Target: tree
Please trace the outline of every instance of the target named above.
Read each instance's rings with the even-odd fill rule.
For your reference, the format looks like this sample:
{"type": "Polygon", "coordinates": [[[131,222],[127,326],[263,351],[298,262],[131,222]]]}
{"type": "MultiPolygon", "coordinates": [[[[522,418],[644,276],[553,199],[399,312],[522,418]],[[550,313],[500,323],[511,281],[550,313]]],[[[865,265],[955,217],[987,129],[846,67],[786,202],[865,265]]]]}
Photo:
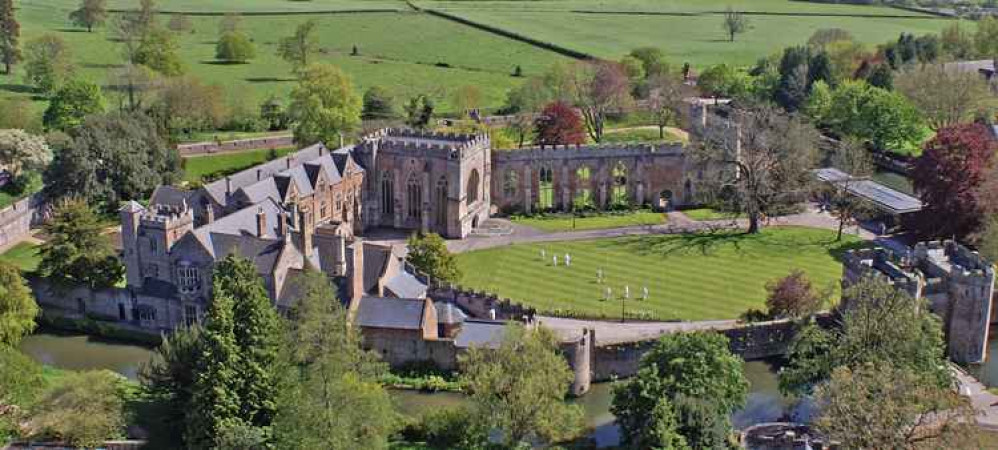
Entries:
{"type": "Polygon", "coordinates": [[[916,159],[911,176],[915,190],[925,205],[915,218],[916,231],[924,237],[965,237],[979,230],[989,205],[995,205],[995,199],[983,195],[980,189],[985,182],[989,167],[994,160],[995,146],[987,127],[980,124],[962,124],[940,129],[934,138],[927,143],[921,156],[916,159]]]}
{"type": "Polygon", "coordinates": [[[239,31],[225,33],[221,36],[216,46],[216,58],[222,61],[240,63],[245,63],[255,57],[255,48],[249,37],[239,31]]]}
{"type": "Polygon", "coordinates": [[[0,129],[0,165],[5,166],[7,171],[16,179],[21,177],[24,171],[41,171],[52,161],[52,152],[48,145],[43,137],[30,134],[22,130],[12,129],[0,129]]]}
{"type": "Polygon", "coordinates": [[[16,347],[21,338],[31,333],[36,328],[35,319],[40,311],[35,301],[30,288],[17,267],[0,262],[0,346],[16,347]]]}
{"type": "Polygon", "coordinates": [[[307,269],[289,280],[299,294],[297,303],[292,310],[288,336],[281,352],[288,368],[281,387],[277,414],[273,426],[274,438],[279,448],[385,448],[397,422],[389,396],[375,381],[387,369],[376,354],[362,349],[362,339],[358,329],[350,323],[347,310],[338,300],[334,289],[326,275],[316,270],[307,269]]]}
{"type": "Polygon", "coordinates": [[[697,86],[703,95],[715,97],[740,98],[746,96],[749,92],[749,85],[746,74],[733,67],[726,64],[719,64],[706,68],[700,75],[697,81],[697,86]]]}
{"type": "Polygon", "coordinates": [[[108,238],[103,235],[103,226],[98,217],[83,200],[75,199],[66,199],[56,206],[52,213],[52,217],[43,225],[43,229],[49,237],[39,248],[40,261],[38,271],[41,275],[62,286],[82,285],[94,290],[110,287],[119,281],[124,274],[124,270],[108,238]]]}
{"type": "Polygon", "coordinates": [[[870,210],[869,205],[862,199],[850,192],[858,184],[872,176],[874,172],[874,165],[870,152],[859,142],[853,139],[847,139],[840,142],[832,155],[832,165],[850,176],[844,180],[837,181],[825,187],[825,193],[833,215],[838,219],[837,240],[841,241],[845,226],[857,220],[857,216],[870,210]]]}
{"type": "Polygon", "coordinates": [[[365,91],[363,98],[362,118],[366,120],[388,120],[397,117],[396,109],[394,104],[394,100],[386,90],[378,86],[372,86],[365,91]]]}
{"type": "Polygon", "coordinates": [[[80,7],[69,14],[70,21],[76,25],[87,28],[87,32],[92,32],[94,27],[102,25],[106,20],[108,13],[106,6],[106,0],[81,0],[80,7]]]}
{"type": "Polygon", "coordinates": [[[35,430],[34,437],[53,438],[63,441],[75,447],[98,448],[106,440],[120,436],[124,430],[125,419],[122,401],[119,394],[121,381],[120,376],[106,371],[88,371],[68,374],[65,379],[47,391],[32,410],[31,420],[35,430]]]}
{"type": "Polygon", "coordinates": [[[998,19],[992,16],[987,16],[977,22],[977,28],[974,37],[974,42],[976,47],[977,53],[979,57],[989,58],[998,60],[998,19]]]}
{"type": "Polygon", "coordinates": [[[811,53],[807,47],[796,46],[785,48],[779,64],[780,79],[775,95],[776,102],[787,111],[794,112],[801,108],[807,99],[810,88],[810,82],[809,63],[811,59],[811,53]]]}
{"type": "Polygon", "coordinates": [[[940,321],[922,301],[911,298],[906,293],[883,281],[867,277],[844,289],[838,327],[825,330],[811,323],[793,337],[788,354],[788,363],[780,372],[780,387],[783,392],[802,394],[811,392],[814,388],[830,378],[833,370],[841,366],[856,369],[867,363],[886,364],[911,371],[928,382],[940,387],[951,386],[952,377],[946,364],[945,347],[940,321]]]}
{"type": "Polygon", "coordinates": [[[287,62],[291,63],[296,71],[303,69],[310,65],[312,56],[319,52],[319,43],[315,28],[317,24],[312,20],[299,24],[295,31],[294,35],[281,39],[278,46],[278,55],[287,62]]]}
{"type": "Polygon", "coordinates": [[[659,75],[649,79],[648,83],[649,89],[648,108],[652,113],[659,130],[659,138],[664,140],[664,128],[670,125],[677,125],[682,113],[683,105],[683,98],[682,85],[678,78],[668,75],[659,75]]]}
{"type": "Polygon", "coordinates": [[[153,121],[143,115],[112,113],[88,118],[81,126],[72,131],[72,145],[57,153],[45,176],[47,181],[45,193],[49,198],[56,199],[71,196],[80,196],[90,203],[108,212],[117,211],[120,201],[144,199],[160,184],[171,184],[180,179],[181,174],[179,154],[162,140],[153,121]]]}
{"type": "Polygon", "coordinates": [[[522,148],[525,141],[534,129],[535,116],[541,110],[552,95],[545,83],[544,77],[534,77],[527,80],[518,87],[511,90],[507,93],[507,99],[504,113],[514,115],[512,122],[509,126],[516,135],[518,146],[522,148]]]}
{"type": "Polygon", "coordinates": [[[998,261],[998,216],[992,216],[986,223],[982,232],[978,238],[978,242],[977,246],[982,256],[991,261],[998,261]]]}
{"type": "Polygon", "coordinates": [[[157,28],[147,30],[140,40],[134,55],[134,62],[148,67],[161,74],[168,76],[176,76],[184,73],[185,68],[178,54],[178,46],[173,35],[168,31],[157,28]]]}
{"type": "Polygon", "coordinates": [[[821,28],[812,33],[807,42],[809,48],[821,50],[827,50],[828,45],[835,42],[844,41],[853,41],[854,39],[850,32],[841,28],[821,28]]]}
{"type": "Polygon", "coordinates": [[[823,295],[815,290],[812,283],[803,270],[795,269],[786,276],[782,278],[768,282],[765,287],[768,293],[766,303],[769,316],[775,318],[787,318],[798,319],[808,317],[818,312],[824,303],[823,295]]]}
{"type": "Polygon", "coordinates": [[[653,47],[640,47],[631,51],[628,55],[640,61],[646,78],[651,79],[657,76],[664,76],[670,73],[670,67],[667,61],[664,53],[661,49],[653,47]]]}
{"type": "Polygon", "coordinates": [[[433,117],[435,105],[431,98],[425,95],[421,94],[413,97],[405,104],[406,120],[406,124],[411,127],[418,129],[426,129],[430,124],[433,117]]]}
{"type": "Polygon", "coordinates": [[[286,128],[288,119],[287,114],[284,110],[280,101],[277,97],[272,95],[260,105],[260,117],[267,125],[269,130],[281,130],[286,128]]]}
{"type": "Polygon", "coordinates": [[[986,82],[976,73],[948,70],[941,64],[914,67],[902,72],[895,83],[897,90],[910,100],[922,113],[931,127],[936,130],[968,121],[982,105],[982,101],[988,98],[990,93],[986,82]]]}
{"type": "Polygon", "coordinates": [[[193,30],[193,25],[191,19],[185,14],[179,13],[171,14],[170,20],[167,25],[168,29],[176,33],[186,33],[193,30]]]}
{"type": "Polygon", "coordinates": [[[33,85],[40,92],[47,94],[52,93],[72,75],[74,70],[69,49],[61,38],[53,34],[46,34],[27,42],[25,46],[25,70],[27,82],[33,85]]]}
{"type": "Polygon", "coordinates": [[[241,26],[242,18],[240,14],[236,13],[226,13],[221,20],[219,24],[219,34],[223,35],[227,33],[238,32],[241,26]]]}
{"type": "Polygon", "coordinates": [[[270,425],[276,409],[277,366],[280,326],[279,320],[254,263],[249,260],[230,255],[215,265],[213,280],[213,297],[228,297],[233,299],[233,321],[239,324],[234,330],[235,343],[239,350],[239,356],[234,367],[240,377],[235,391],[240,403],[240,417],[248,426],[265,427],[270,425]]]}
{"type": "Polygon", "coordinates": [[[812,119],[815,124],[822,125],[826,124],[829,120],[828,116],[832,107],[832,91],[828,84],[823,81],[817,81],[812,85],[811,92],[803,109],[803,113],[812,119]]]}
{"type": "Polygon", "coordinates": [[[156,25],[156,9],[155,0],[139,0],[139,9],[135,12],[134,19],[142,33],[149,33],[156,25]]]}
{"type": "Polygon", "coordinates": [[[969,400],[950,388],[929,383],[909,370],[885,364],[866,364],[852,369],[842,366],[833,372],[829,381],[818,387],[814,397],[819,413],[814,423],[817,429],[846,448],[915,448],[921,442],[933,442],[941,448],[973,448],[978,431],[975,422],[975,411],[969,400]]]}
{"type": "Polygon", "coordinates": [[[582,119],[577,111],[566,104],[561,102],[554,102],[545,107],[536,118],[534,122],[535,136],[535,142],[540,145],[560,145],[581,144],[585,142],[586,137],[582,119]]]}
{"type": "Polygon", "coordinates": [[[630,96],[628,79],[620,65],[616,63],[604,61],[597,62],[582,62],[574,64],[570,79],[570,86],[575,106],[580,110],[587,131],[592,139],[599,143],[602,139],[606,118],[609,113],[619,110],[629,105],[632,100],[630,96]]]}
{"type": "Polygon", "coordinates": [[[142,65],[128,63],[109,72],[108,89],[120,95],[121,111],[136,111],[142,108],[155,84],[157,74],[147,67],[142,65]],[[127,101],[127,106],[123,103],[127,101]]]}
{"type": "Polygon", "coordinates": [[[355,91],[349,77],[335,66],[324,64],[314,64],[301,70],[300,78],[296,87],[291,91],[291,103],[287,111],[292,123],[296,142],[303,145],[318,142],[324,142],[330,145],[336,145],[348,133],[354,131],[360,123],[360,116],[362,107],[361,100],[355,91]]]}
{"type": "Polygon", "coordinates": [[[5,66],[5,74],[11,74],[11,67],[21,60],[21,53],[19,47],[20,25],[15,16],[13,5],[13,0],[0,0],[0,60],[5,66]]]}
{"type": "Polygon", "coordinates": [[[730,42],[734,42],[736,35],[746,32],[749,28],[749,23],[747,17],[745,17],[743,13],[736,11],[729,6],[725,12],[723,17],[722,28],[728,36],[730,42]]]}
{"type": "Polygon", "coordinates": [[[927,134],[923,120],[917,109],[902,95],[872,86],[862,81],[844,81],[832,92],[832,105],[827,114],[824,125],[841,136],[851,136],[870,143],[877,149],[901,151],[917,148],[927,134]]]}
{"type": "Polygon", "coordinates": [[[233,305],[236,300],[225,292],[217,289],[218,280],[215,280],[213,294],[201,333],[200,353],[195,371],[190,408],[187,412],[184,436],[184,440],[188,448],[214,448],[216,438],[225,429],[245,423],[240,414],[240,401],[238,393],[243,380],[238,370],[241,355],[236,340],[233,313],[233,305]]]}
{"type": "Polygon", "coordinates": [[[624,445],[634,448],[669,447],[668,441],[675,443],[678,439],[663,430],[662,421],[674,421],[676,431],[681,435],[685,444],[692,448],[715,448],[718,439],[725,443],[732,430],[728,416],[745,402],[748,385],[742,370],[742,360],[729,351],[727,338],[720,333],[710,332],[676,333],[663,336],[641,360],[636,377],[614,387],[611,410],[618,420],[624,445]],[[673,409],[674,419],[669,418],[668,409],[673,409]]]}
{"type": "Polygon", "coordinates": [[[445,242],[441,236],[435,233],[415,233],[407,240],[408,250],[407,260],[417,269],[432,278],[448,282],[457,282],[461,277],[461,273],[454,257],[447,248],[445,242]]]}
{"type": "Polygon", "coordinates": [[[894,85],[894,71],[886,64],[876,64],[873,68],[869,75],[865,79],[871,86],[889,91],[893,89],[894,85]]]}
{"type": "Polygon", "coordinates": [[[768,105],[742,111],[736,119],[741,125],[741,136],[720,130],[711,130],[705,138],[705,142],[695,150],[694,157],[705,167],[714,167],[701,183],[701,193],[707,203],[727,203],[724,209],[743,211],[749,219],[748,233],[757,233],[760,229],[762,216],[769,214],[794,201],[795,194],[804,190],[810,182],[811,170],[816,162],[817,130],[795,117],[786,116],[768,105]]]}
{"type": "Polygon", "coordinates": [[[47,385],[46,380],[43,376],[42,366],[13,346],[0,345],[0,403],[5,405],[5,412],[0,415],[0,438],[7,442],[23,434],[26,430],[22,427],[27,421],[28,407],[32,405],[47,385]]]}
{"type": "Polygon", "coordinates": [[[141,366],[138,375],[143,386],[150,395],[165,407],[160,417],[166,429],[164,439],[174,439],[173,445],[180,446],[179,438],[184,434],[186,417],[193,405],[192,400],[197,368],[202,351],[201,330],[199,326],[194,326],[177,330],[164,338],[162,343],[155,351],[155,356],[151,358],[148,363],[141,366]]]}
{"type": "Polygon", "coordinates": [[[162,85],[156,103],[150,111],[160,123],[162,128],[167,130],[174,136],[190,134],[197,131],[213,130],[222,127],[228,117],[228,111],[225,103],[224,92],[220,85],[207,85],[194,76],[184,76],[170,79],[162,85]]]}
{"type": "Polygon", "coordinates": [[[975,47],[974,39],[971,33],[963,28],[962,23],[958,21],[949,25],[941,31],[940,37],[942,52],[955,60],[964,60],[970,58],[975,54],[975,47]]]}
{"type": "Polygon", "coordinates": [[[53,95],[48,106],[43,115],[43,123],[46,129],[68,131],[82,124],[85,118],[90,115],[103,113],[106,108],[106,103],[100,88],[95,84],[81,80],[71,80],[58,89],[53,95]]]}
{"type": "Polygon", "coordinates": [[[30,100],[19,97],[15,98],[0,98],[0,110],[4,111],[4,115],[0,115],[0,129],[21,129],[33,133],[42,133],[41,115],[35,113],[30,100]]]}
{"type": "Polygon", "coordinates": [[[565,403],[564,399],[575,377],[558,348],[557,339],[553,332],[543,327],[531,328],[512,322],[504,330],[503,340],[497,349],[472,348],[458,358],[462,371],[461,380],[468,388],[476,420],[497,430],[501,435],[501,442],[512,447],[535,441],[551,442],[573,437],[580,427],[582,417],[580,408],[565,403]]]}

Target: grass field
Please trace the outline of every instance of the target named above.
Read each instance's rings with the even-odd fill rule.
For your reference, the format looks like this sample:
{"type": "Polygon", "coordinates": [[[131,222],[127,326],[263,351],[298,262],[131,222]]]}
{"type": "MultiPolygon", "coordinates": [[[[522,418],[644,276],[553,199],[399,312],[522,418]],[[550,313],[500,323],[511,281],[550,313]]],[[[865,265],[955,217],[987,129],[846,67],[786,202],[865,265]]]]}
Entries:
{"type": "Polygon", "coordinates": [[[699,221],[721,220],[745,217],[745,215],[740,213],[736,214],[720,211],[710,208],[697,208],[693,209],[681,210],[682,213],[692,220],[699,221]]]}
{"type": "Polygon", "coordinates": [[[619,318],[621,306],[619,298],[625,285],[630,286],[631,300],[627,306],[629,316],[662,319],[702,320],[735,318],[749,308],[760,308],[764,306],[766,282],[786,275],[793,269],[803,269],[818,288],[834,286],[842,273],[839,258],[843,251],[863,244],[851,236],[835,243],[835,232],[817,229],[788,227],[766,229],[756,236],[730,232],[689,235],[653,235],[586,241],[570,241],[509,246],[458,254],[457,259],[463,273],[462,286],[500,294],[547,312],[580,314],[591,317],[619,318]],[[551,267],[550,254],[572,254],[572,267],[551,267]],[[615,300],[603,301],[603,289],[611,286],[615,300]],[[649,287],[650,297],[647,301],[637,300],[643,286],[649,287]],[[604,269],[606,285],[595,283],[598,268],[604,269]],[[547,257],[541,259],[540,250],[546,250],[547,257]]]}
{"type": "Polygon", "coordinates": [[[211,175],[219,175],[227,173],[233,173],[288,154],[296,149],[291,147],[277,149],[272,152],[270,149],[263,149],[233,153],[228,153],[198,156],[192,156],[184,158],[184,180],[191,182],[204,182],[213,181],[211,175]]]}
{"type": "Polygon", "coordinates": [[[32,243],[22,242],[17,244],[0,255],[0,262],[4,262],[15,266],[26,272],[31,272],[36,270],[40,261],[40,257],[37,252],[38,246],[32,243]]]}
{"type": "MultiPolygon", "coordinates": [[[[295,83],[291,68],[276,55],[277,41],[293,33],[297,25],[308,20],[316,20],[322,53],[319,59],[339,66],[351,76],[359,92],[377,84],[401,99],[423,92],[435,98],[439,111],[449,111],[453,91],[465,85],[479,86],[484,107],[499,107],[504,103],[506,91],[522,80],[511,76],[515,66],[521,66],[525,75],[542,73],[550,64],[567,59],[552,52],[429,15],[408,11],[402,12],[336,14],[243,16],[241,27],[257,45],[257,57],[247,64],[218,64],[213,57],[220,16],[192,17],[194,32],[178,36],[179,50],[188,72],[207,82],[223,85],[231,96],[238,96],[245,104],[255,106],[272,94],[284,98],[295,83]],[[349,56],[354,44],[359,48],[360,56],[349,56]]],[[[78,0],[45,0],[38,2],[21,0],[17,17],[21,20],[23,42],[47,33],[57,34],[68,43],[77,65],[79,76],[101,83],[106,82],[109,71],[123,63],[120,44],[113,41],[107,26],[89,33],[71,26],[66,19],[68,13],[78,5],[78,0]]],[[[265,9],[284,6],[290,8],[316,3],[313,7],[321,9],[341,4],[353,7],[369,3],[361,0],[312,2],[257,0],[246,3],[265,9]]],[[[30,95],[30,88],[24,85],[22,67],[11,76],[0,76],[0,96],[30,95]]],[[[185,7],[200,9],[199,2],[192,0],[163,0],[158,3],[163,10],[185,7]]],[[[407,8],[403,2],[371,1],[371,7],[398,4],[400,11],[407,8]]],[[[204,8],[237,3],[216,0],[204,8]]],[[[165,24],[169,19],[161,15],[160,22],[165,24]]]]}
{"type": "Polygon", "coordinates": [[[604,229],[631,226],[658,225],[666,222],[665,214],[649,211],[638,211],[633,213],[617,214],[605,214],[587,217],[578,217],[573,220],[571,214],[554,214],[542,216],[522,217],[514,218],[512,222],[550,232],[582,230],[604,229]]]}
{"type": "Polygon", "coordinates": [[[418,1],[419,6],[437,9],[474,21],[599,57],[616,59],[638,46],[660,46],[677,65],[687,61],[696,66],[719,63],[747,64],[789,45],[802,44],[816,29],[836,27],[848,30],[861,41],[873,45],[896,39],[901,32],[920,34],[939,31],[950,22],[935,17],[886,7],[824,4],[781,0],[680,0],[667,2],[651,0],[628,0],[609,2],[574,0],[550,0],[510,2],[430,1],[418,1]],[[739,10],[755,12],[749,18],[752,29],[729,43],[721,27],[723,10],[729,5],[739,10]]]}

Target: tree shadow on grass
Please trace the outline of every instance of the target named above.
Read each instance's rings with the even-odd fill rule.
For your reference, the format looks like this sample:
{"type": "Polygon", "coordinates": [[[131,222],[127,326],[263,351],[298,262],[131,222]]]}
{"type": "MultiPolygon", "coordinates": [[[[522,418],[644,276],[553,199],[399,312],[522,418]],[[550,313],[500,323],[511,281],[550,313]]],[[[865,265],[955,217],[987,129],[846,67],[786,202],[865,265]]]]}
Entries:
{"type": "Polygon", "coordinates": [[[676,234],[652,234],[625,238],[612,244],[616,246],[622,245],[632,253],[645,256],[653,255],[658,256],[666,256],[676,254],[699,254],[705,256],[710,256],[722,247],[729,247],[737,253],[742,253],[742,241],[752,236],[740,231],[715,231],[711,232],[676,234]]]}
{"type": "Polygon", "coordinates": [[[297,80],[293,78],[267,77],[250,77],[245,79],[246,81],[252,83],[272,83],[289,82],[293,82],[297,80]]]}
{"type": "Polygon", "coordinates": [[[87,33],[87,30],[84,28],[59,28],[54,31],[56,31],[62,33],[87,33]]]}
{"type": "Polygon", "coordinates": [[[80,65],[84,68],[95,69],[114,69],[123,68],[124,66],[123,64],[107,63],[85,63],[80,65]]]}
{"type": "Polygon", "coordinates": [[[13,93],[22,94],[36,94],[35,89],[28,85],[20,84],[0,84],[0,91],[5,91],[13,93]]]}
{"type": "Polygon", "coordinates": [[[249,61],[241,62],[235,61],[213,60],[204,60],[199,62],[200,64],[222,66],[236,66],[249,64],[249,61]]]}

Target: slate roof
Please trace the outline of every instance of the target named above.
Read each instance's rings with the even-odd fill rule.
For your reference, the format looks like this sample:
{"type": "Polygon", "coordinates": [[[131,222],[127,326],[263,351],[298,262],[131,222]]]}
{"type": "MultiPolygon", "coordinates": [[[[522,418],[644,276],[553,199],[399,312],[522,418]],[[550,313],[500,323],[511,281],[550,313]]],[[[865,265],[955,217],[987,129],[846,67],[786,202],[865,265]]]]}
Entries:
{"type": "Polygon", "coordinates": [[[455,346],[459,348],[468,348],[472,346],[487,348],[498,348],[502,342],[505,332],[505,326],[504,322],[475,320],[465,321],[455,339],[455,346]]]}
{"type": "Polygon", "coordinates": [[[388,266],[389,259],[392,255],[390,248],[376,245],[366,245],[362,243],[358,244],[353,245],[363,245],[363,261],[364,291],[369,292],[376,286],[378,281],[383,275],[388,266]]]}
{"type": "Polygon", "coordinates": [[[167,205],[180,207],[185,202],[189,205],[191,204],[189,200],[192,194],[192,191],[181,189],[167,185],[159,185],[154,191],[149,202],[150,205],[167,205]]]}
{"type": "Polygon", "coordinates": [[[413,330],[420,330],[423,322],[423,310],[425,300],[413,299],[400,299],[363,296],[357,311],[356,319],[359,327],[413,330]]]}
{"type": "Polygon", "coordinates": [[[434,303],[437,314],[438,323],[445,324],[456,324],[465,322],[468,318],[467,314],[462,310],[451,302],[439,301],[434,303]]]}
{"type": "Polygon", "coordinates": [[[227,189],[227,183],[231,185],[232,192],[250,185],[288,169],[288,165],[293,166],[321,157],[325,150],[325,145],[318,143],[302,149],[292,154],[253,167],[205,185],[203,189],[209,193],[215,201],[222,205],[227,205],[226,193],[227,189]]]}
{"type": "Polygon", "coordinates": [[[267,220],[263,238],[279,239],[278,230],[279,222],[283,219],[283,208],[271,198],[262,201],[227,215],[194,230],[195,234],[204,242],[203,238],[210,234],[224,234],[238,236],[248,235],[257,236],[257,214],[262,212],[267,220]]]}
{"type": "Polygon", "coordinates": [[[403,270],[398,274],[385,282],[385,289],[396,297],[403,298],[425,298],[426,294],[427,286],[421,282],[413,275],[403,270]]]}
{"type": "Polygon", "coordinates": [[[895,190],[871,180],[855,178],[848,174],[836,168],[823,168],[815,171],[815,176],[822,181],[834,184],[849,182],[845,191],[871,202],[881,209],[893,214],[903,214],[916,212],[922,209],[923,205],[920,199],[895,190]]]}

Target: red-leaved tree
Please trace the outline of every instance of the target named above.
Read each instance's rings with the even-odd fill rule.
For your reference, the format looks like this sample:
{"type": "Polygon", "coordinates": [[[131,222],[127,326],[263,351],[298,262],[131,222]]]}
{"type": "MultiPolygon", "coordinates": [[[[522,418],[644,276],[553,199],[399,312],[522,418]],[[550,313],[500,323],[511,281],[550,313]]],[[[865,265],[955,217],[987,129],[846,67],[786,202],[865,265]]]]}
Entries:
{"type": "Polygon", "coordinates": [[[581,117],[577,111],[563,102],[554,102],[547,105],[535,120],[536,141],[540,146],[552,145],[583,144],[586,139],[586,132],[583,126],[581,117]]]}
{"type": "Polygon", "coordinates": [[[995,153],[995,145],[987,127],[981,124],[960,124],[940,129],[937,135],[925,145],[923,154],[916,160],[912,174],[915,189],[924,203],[924,209],[917,214],[913,222],[914,230],[922,237],[965,237],[980,230],[984,221],[984,214],[998,199],[988,198],[982,188],[990,172],[995,153]]]}
{"type": "Polygon", "coordinates": [[[768,293],[766,302],[769,315],[773,318],[800,318],[809,316],[816,313],[822,308],[823,298],[814,288],[811,281],[802,270],[793,270],[790,274],[780,279],[769,282],[766,286],[768,293]]]}

